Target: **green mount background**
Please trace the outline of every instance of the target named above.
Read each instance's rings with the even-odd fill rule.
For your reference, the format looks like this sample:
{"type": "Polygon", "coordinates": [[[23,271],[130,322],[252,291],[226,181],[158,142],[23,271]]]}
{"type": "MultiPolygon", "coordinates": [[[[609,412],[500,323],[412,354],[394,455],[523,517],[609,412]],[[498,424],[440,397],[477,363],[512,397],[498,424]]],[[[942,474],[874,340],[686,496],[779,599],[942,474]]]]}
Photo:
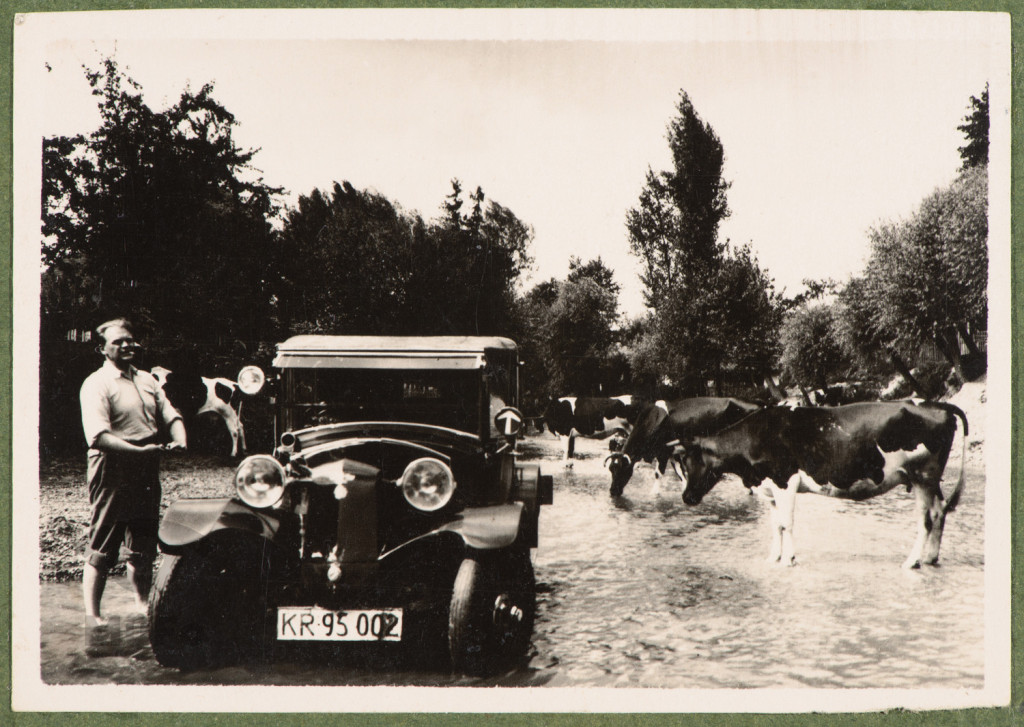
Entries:
{"type": "Polygon", "coordinates": [[[384,2],[299,2],[292,0],[163,0],[7,0],[0,5],[2,55],[0,59],[0,138],[4,142],[0,150],[0,205],[5,223],[0,230],[0,252],[5,270],[0,283],[0,377],[0,473],[0,622],[8,628],[0,628],[0,683],[7,695],[0,701],[0,726],[33,727],[73,725],[83,727],[143,724],[153,727],[181,725],[268,727],[315,727],[339,725],[414,727],[542,725],[600,727],[658,727],[670,725],[733,726],[764,725],[794,727],[824,724],[836,727],[925,726],[1024,725],[1024,690],[1022,686],[1024,620],[1011,618],[1011,705],[1003,708],[931,712],[892,711],[854,714],[600,714],[578,713],[468,714],[132,713],[11,712],[11,539],[12,505],[11,446],[12,380],[12,330],[13,312],[11,270],[13,230],[13,35],[15,16],[23,12],[47,12],[164,9],[241,9],[429,7],[480,8],[484,7],[531,8],[723,8],[1009,12],[1011,20],[1012,65],[1011,238],[1011,350],[1012,452],[1011,456],[1012,558],[1011,569],[1012,611],[1015,615],[1024,595],[1024,564],[1020,531],[1024,489],[1018,486],[1024,460],[1022,452],[1021,352],[1024,348],[1024,335],[1019,314],[1024,304],[1021,221],[1024,205],[1021,144],[1024,140],[1024,63],[1020,54],[1024,37],[1024,3],[1019,0],[938,0],[857,2],[790,0],[675,2],[479,2],[460,0],[445,2],[390,1],[384,2]]]}

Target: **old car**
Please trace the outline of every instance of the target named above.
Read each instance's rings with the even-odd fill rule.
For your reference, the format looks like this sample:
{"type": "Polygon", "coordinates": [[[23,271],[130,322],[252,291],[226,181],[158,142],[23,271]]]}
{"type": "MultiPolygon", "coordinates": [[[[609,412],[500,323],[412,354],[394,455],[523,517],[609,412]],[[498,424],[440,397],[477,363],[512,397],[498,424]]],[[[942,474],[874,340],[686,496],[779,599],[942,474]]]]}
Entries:
{"type": "MultiPolygon", "coordinates": [[[[168,506],[158,534],[163,557],[149,604],[150,638],[156,659],[163,665],[185,669],[271,659],[296,650],[338,658],[368,650],[443,655],[444,663],[459,672],[482,675],[512,664],[528,650],[535,612],[535,583],[530,551],[537,546],[540,507],[552,502],[552,480],[536,466],[516,463],[516,443],[523,416],[517,411],[519,354],[515,342],[501,337],[402,337],[299,335],[279,344],[267,383],[275,402],[274,452],[246,457],[237,467],[229,496],[218,499],[182,499],[168,506]]],[[[263,385],[262,371],[249,368],[238,380],[252,392],[263,385]]]]}

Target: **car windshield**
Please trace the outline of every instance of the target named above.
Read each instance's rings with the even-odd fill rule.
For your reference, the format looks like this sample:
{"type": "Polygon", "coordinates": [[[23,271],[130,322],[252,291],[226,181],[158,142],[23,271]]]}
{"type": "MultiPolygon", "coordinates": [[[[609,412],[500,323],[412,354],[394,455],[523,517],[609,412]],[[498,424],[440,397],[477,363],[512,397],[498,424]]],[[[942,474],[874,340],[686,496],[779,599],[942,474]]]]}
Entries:
{"type": "Polygon", "coordinates": [[[479,434],[487,410],[481,411],[482,382],[479,370],[379,370],[318,368],[310,369],[295,368],[283,370],[284,394],[283,410],[284,428],[292,430],[324,424],[355,421],[399,421],[437,425],[479,434]]]}

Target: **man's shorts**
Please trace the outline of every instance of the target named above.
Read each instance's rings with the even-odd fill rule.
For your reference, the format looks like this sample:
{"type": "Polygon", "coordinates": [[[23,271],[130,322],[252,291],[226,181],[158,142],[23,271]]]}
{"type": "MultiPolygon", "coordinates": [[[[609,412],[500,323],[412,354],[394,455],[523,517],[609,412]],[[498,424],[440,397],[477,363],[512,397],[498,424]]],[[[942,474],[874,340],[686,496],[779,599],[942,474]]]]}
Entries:
{"type": "Polygon", "coordinates": [[[98,523],[94,518],[89,535],[89,544],[87,550],[87,563],[100,570],[109,570],[119,559],[120,547],[123,542],[128,550],[128,562],[134,567],[152,564],[157,552],[157,544],[158,520],[106,521],[101,519],[98,523]]]}
{"type": "Polygon", "coordinates": [[[129,552],[129,562],[136,565],[151,563],[156,556],[158,523],[161,492],[159,477],[159,457],[157,453],[140,454],[104,452],[93,449],[89,451],[88,483],[92,514],[86,557],[88,563],[99,569],[107,569],[118,561],[121,543],[125,544],[129,552]]]}

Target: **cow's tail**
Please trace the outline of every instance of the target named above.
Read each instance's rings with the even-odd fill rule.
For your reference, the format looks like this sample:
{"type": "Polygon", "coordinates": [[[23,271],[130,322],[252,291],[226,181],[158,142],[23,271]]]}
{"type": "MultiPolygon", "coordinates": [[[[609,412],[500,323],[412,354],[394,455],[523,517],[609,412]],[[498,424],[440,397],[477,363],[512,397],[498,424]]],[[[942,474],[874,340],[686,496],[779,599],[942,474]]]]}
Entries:
{"type": "Polygon", "coordinates": [[[943,513],[952,512],[957,506],[965,485],[966,457],[966,447],[969,430],[967,417],[964,411],[955,405],[945,402],[929,402],[929,405],[942,409],[956,416],[961,420],[963,427],[963,435],[960,471],[957,483],[943,506],[943,513]]]}

